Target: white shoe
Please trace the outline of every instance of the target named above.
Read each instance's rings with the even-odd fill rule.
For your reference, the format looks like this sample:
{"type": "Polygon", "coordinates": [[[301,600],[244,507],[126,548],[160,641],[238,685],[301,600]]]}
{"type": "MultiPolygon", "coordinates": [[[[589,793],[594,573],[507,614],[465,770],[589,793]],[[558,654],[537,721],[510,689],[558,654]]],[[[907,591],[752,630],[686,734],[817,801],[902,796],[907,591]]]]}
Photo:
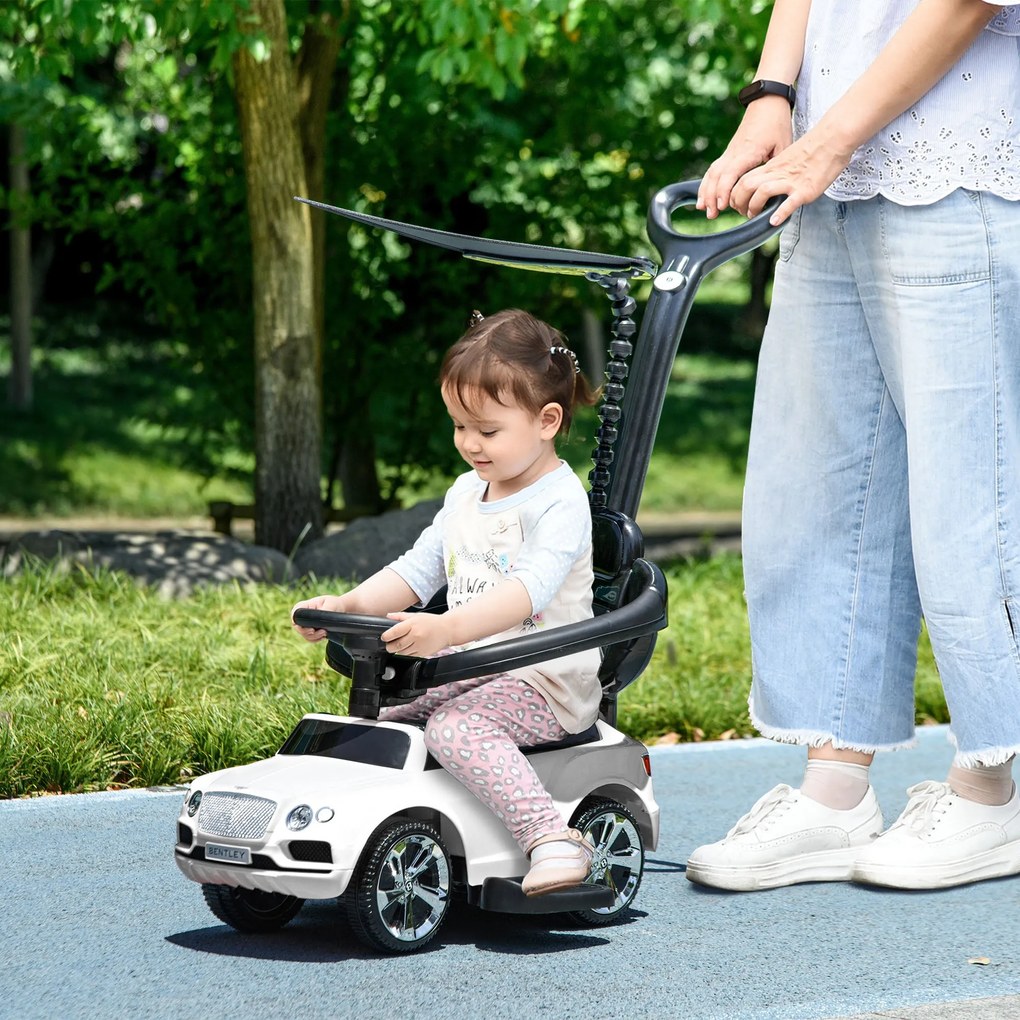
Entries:
{"type": "Polygon", "coordinates": [[[564,832],[548,835],[537,840],[528,850],[532,867],[522,881],[522,888],[526,896],[531,897],[574,887],[584,882],[589,875],[595,849],[577,829],[569,829],[564,832]]]}
{"type": "Polygon", "coordinates": [[[766,794],[737,823],[723,840],[696,848],[687,862],[686,875],[690,881],[723,889],[742,891],[771,888],[805,882],[849,880],[859,849],[873,841],[883,827],[882,815],[873,790],[870,786],[861,803],[850,810],[831,809],[782,783],[766,794]]]}
{"type": "Polygon", "coordinates": [[[1020,873],[1020,802],[1015,785],[1010,800],[1003,806],[988,806],[961,797],[945,782],[925,781],[910,788],[908,804],[896,822],[859,856],[853,872],[854,881],[903,889],[936,889],[1020,873]]]}

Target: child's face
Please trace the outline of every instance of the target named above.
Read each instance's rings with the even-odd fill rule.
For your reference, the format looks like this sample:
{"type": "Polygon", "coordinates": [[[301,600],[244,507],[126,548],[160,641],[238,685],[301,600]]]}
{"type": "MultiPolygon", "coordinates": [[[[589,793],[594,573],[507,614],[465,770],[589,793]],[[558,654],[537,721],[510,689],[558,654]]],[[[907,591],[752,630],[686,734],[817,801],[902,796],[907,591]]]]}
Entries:
{"type": "Polygon", "coordinates": [[[562,410],[558,403],[547,404],[536,414],[517,405],[506,406],[483,394],[466,394],[468,407],[461,403],[453,392],[443,387],[442,396],[454,425],[454,440],[456,448],[463,458],[489,486],[485,499],[496,500],[514,494],[559,466],[554,443],[562,418],[562,410]]]}

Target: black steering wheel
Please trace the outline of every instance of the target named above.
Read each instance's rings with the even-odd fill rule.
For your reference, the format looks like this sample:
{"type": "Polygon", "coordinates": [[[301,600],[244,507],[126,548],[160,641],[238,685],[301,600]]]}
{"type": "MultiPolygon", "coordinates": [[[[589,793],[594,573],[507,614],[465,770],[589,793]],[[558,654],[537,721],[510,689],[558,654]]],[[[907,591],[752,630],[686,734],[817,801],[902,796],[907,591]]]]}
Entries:
{"type": "Polygon", "coordinates": [[[299,626],[325,631],[329,639],[345,645],[350,644],[349,638],[359,639],[355,643],[362,644],[365,638],[383,647],[379,638],[381,634],[395,625],[395,621],[384,617],[356,614],[350,614],[304,608],[295,610],[292,620],[299,626]]]}

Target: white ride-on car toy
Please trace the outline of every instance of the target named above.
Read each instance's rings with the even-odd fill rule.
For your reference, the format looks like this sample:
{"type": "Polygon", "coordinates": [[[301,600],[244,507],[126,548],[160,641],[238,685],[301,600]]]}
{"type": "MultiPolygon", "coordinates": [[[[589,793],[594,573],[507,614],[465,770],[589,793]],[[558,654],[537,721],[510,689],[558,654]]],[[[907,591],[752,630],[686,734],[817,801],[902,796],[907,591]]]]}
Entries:
{"type": "Polygon", "coordinates": [[[715,235],[686,236],[672,229],[671,212],[696,200],[697,181],[668,186],[652,198],[648,233],[665,259],[662,272],[649,260],[472,238],[323,206],[331,212],[482,260],[520,267],[583,275],[606,290],[615,310],[591,485],[595,619],[439,657],[421,659],[388,654],[378,638],[391,620],[299,609],[297,623],[327,630],[327,661],[352,681],[347,715],[306,715],[273,758],[195,778],[186,792],[177,825],[175,860],[186,877],[201,884],[207,904],[218,918],[242,932],[274,931],[296,916],[305,899],[340,898],[355,936],[377,950],[408,953],[433,941],[458,896],[487,911],[567,915],[590,926],[611,923],[628,909],[640,887],[646,854],[658,846],[659,810],[653,795],[650,762],[646,747],[615,729],[617,696],[648,665],[657,632],[666,626],[666,584],[659,568],[643,558],[643,538],[633,522],[680,333],[702,275],[775,233],[766,221],[775,203],[753,221],[715,235]],[[602,648],[600,718],[587,731],[525,752],[565,818],[596,847],[587,883],[543,896],[525,897],[519,885],[529,863],[500,821],[427,754],[421,727],[378,719],[381,706],[406,703],[426,689],[455,680],[498,673],[592,647],[602,648]],[[653,279],[652,292],[631,367],[634,301],[627,293],[630,279],[653,279]]]}

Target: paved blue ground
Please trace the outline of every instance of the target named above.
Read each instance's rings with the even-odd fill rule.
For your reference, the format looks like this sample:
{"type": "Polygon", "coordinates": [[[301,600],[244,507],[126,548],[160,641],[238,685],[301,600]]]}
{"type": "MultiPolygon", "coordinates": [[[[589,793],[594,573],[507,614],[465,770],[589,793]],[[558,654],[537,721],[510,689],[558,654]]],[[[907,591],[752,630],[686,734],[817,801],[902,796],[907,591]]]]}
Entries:
{"type": "MultiPolygon", "coordinates": [[[[683,878],[683,863],[692,847],[718,836],[774,781],[799,782],[802,751],[758,740],[654,750],[654,782],[663,813],[662,843],[650,861],[632,920],[605,930],[545,929],[537,922],[457,908],[434,949],[407,958],[373,957],[350,940],[334,903],[311,902],[290,926],[270,936],[243,936],[217,922],[171,860],[179,793],[140,792],[0,802],[0,859],[5,863],[0,931],[0,1017],[14,1020],[285,1017],[572,1018],[706,1018],[812,1020],[924,1004],[1020,993],[1020,877],[937,893],[885,892],[839,884],[805,886],[752,894],[723,894],[697,888],[683,878]],[[967,962],[988,956],[985,967],[967,962]]],[[[923,778],[943,778],[952,756],[943,727],[921,730],[918,748],[881,756],[872,775],[888,819],[903,807],[906,786],[923,778]]]]}

